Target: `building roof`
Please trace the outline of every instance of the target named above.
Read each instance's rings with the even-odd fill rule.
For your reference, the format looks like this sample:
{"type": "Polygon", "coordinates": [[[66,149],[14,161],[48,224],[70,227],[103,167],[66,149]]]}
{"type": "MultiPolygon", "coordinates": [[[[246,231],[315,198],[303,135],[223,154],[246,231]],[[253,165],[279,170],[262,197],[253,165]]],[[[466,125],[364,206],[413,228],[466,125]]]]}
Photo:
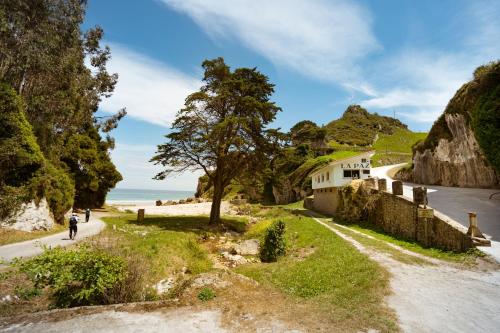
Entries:
{"type": "MultiPolygon", "coordinates": [[[[312,171],[310,174],[312,176],[317,173],[322,172],[322,170],[330,166],[338,164],[342,162],[356,158],[367,156],[373,156],[375,153],[374,149],[369,151],[365,151],[359,152],[346,151],[338,152],[336,153],[344,153],[344,154],[340,155],[338,159],[333,156],[332,157],[328,164],[322,166],[312,171]],[[346,153],[353,153],[351,154],[345,154],[346,153]]],[[[335,156],[335,153],[331,154],[335,156]]]]}

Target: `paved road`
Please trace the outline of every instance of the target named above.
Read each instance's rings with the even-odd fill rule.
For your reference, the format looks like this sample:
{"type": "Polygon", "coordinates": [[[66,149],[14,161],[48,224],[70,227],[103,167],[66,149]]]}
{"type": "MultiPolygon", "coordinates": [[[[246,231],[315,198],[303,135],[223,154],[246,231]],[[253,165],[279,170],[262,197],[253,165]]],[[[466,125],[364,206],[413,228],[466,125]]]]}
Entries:
{"type": "MultiPolygon", "coordinates": [[[[70,240],[68,232],[64,231],[56,234],[32,240],[0,246],[0,260],[4,262],[9,262],[16,257],[30,257],[42,253],[41,245],[44,245],[52,247],[59,246],[67,246],[75,243],[75,241],[70,240]]],[[[78,241],[97,234],[104,229],[105,223],[97,217],[93,216],[88,223],[78,223],[78,231],[76,239],[78,241]]]]}
{"type": "MultiPolygon", "coordinates": [[[[449,187],[426,185],[428,189],[428,195],[429,205],[439,211],[447,215],[463,225],[469,227],[468,215],[467,213],[472,211],[477,213],[479,227],[482,232],[496,241],[500,241],[500,195],[495,196],[493,200],[488,198],[492,193],[499,192],[500,190],[490,189],[467,188],[449,187]]],[[[389,182],[393,180],[387,175],[387,171],[399,165],[392,165],[372,169],[372,176],[387,178],[389,182]]],[[[418,184],[404,183],[404,196],[412,198],[412,190],[413,186],[423,186],[418,184]]],[[[390,183],[388,187],[390,191],[390,183]]]]}

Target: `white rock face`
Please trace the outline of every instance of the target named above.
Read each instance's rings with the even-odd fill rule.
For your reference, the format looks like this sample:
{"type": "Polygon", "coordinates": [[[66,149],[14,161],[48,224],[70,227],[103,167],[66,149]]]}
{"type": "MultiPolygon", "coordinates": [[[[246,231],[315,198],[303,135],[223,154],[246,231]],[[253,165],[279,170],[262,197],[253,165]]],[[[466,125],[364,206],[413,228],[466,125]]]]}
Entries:
{"type": "Polygon", "coordinates": [[[445,139],[441,139],[434,151],[428,149],[423,152],[416,152],[413,158],[414,167],[413,172],[413,176],[416,183],[448,186],[471,187],[498,187],[500,183],[500,178],[488,164],[471,129],[467,124],[463,115],[446,114],[445,119],[453,138],[449,141],[445,139]]]}
{"type": "Polygon", "coordinates": [[[38,205],[33,201],[23,204],[19,210],[15,215],[8,218],[6,220],[0,221],[0,227],[5,228],[29,232],[37,230],[50,230],[54,224],[54,220],[51,213],[45,198],[43,198],[38,205]]]}

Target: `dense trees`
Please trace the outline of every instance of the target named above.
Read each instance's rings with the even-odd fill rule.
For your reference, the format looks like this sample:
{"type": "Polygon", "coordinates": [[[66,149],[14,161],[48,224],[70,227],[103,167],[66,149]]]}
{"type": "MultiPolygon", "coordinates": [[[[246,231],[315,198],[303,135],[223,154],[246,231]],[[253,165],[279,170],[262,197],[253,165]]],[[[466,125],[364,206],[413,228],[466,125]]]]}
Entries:
{"type": "Polygon", "coordinates": [[[166,136],[168,142],[158,146],[158,150],[152,161],[165,167],[165,170],[157,175],[156,179],[163,179],[172,172],[199,169],[203,170],[213,185],[213,199],[209,223],[218,223],[220,219],[220,206],[224,190],[237,176],[256,168],[255,166],[266,160],[265,155],[267,150],[272,148],[266,135],[265,126],[271,122],[280,108],[269,99],[274,91],[273,84],[269,83],[268,78],[254,68],[241,68],[231,71],[222,58],[204,61],[202,65],[205,71],[202,88],[186,98],[185,107],[179,111],[172,127],[172,132],[166,136]]]}
{"type": "MultiPolygon", "coordinates": [[[[110,96],[117,81],[117,75],[108,73],[105,66],[110,57],[110,49],[99,44],[104,32],[99,26],[83,33],[80,28],[85,12],[86,0],[22,0],[16,1],[0,0],[0,80],[4,85],[2,98],[17,93],[21,109],[16,117],[24,117],[29,122],[29,132],[26,126],[18,127],[19,132],[12,133],[13,137],[31,133],[44,161],[39,168],[36,178],[49,202],[54,202],[54,210],[57,202],[65,206],[74,199],[66,200],[75,193],[75,207],[91,206],[102,206],[106,193],[122,178],[111,161],[108,152],[113,146],[113,139],[107,134],[126,113],[121,109],[116,115],[103,120],[94,116],[101,99],[110,96]],[[68,187],[56,194],[55,190],[58,186],[68,187]]],[[[18,173],[17,178],[17,187],[26,185],[32,177],[18,173]]],[[[7,123],[1,120],[0,131],[7,131],[7,123]]],[[[0,165],[0,172],[7,172],[7,165],[0,165]]],[[[33,151],[29,155],[33,158],[39,155],[33,151]]],[[[27,155],[18,150],[19,157],[27,155]]],[[[6,192],[4,183],[1,191],[6,192]]]]}

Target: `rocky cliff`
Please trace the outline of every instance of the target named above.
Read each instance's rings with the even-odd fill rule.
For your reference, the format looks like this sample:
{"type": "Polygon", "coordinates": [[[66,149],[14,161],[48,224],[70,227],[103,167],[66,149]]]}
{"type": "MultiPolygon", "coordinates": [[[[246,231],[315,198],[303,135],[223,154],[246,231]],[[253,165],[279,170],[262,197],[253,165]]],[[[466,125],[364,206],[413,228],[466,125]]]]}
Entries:
{"type": "Polygon", "coordinates": [[[427,139],[414,147],[413,162],[413,180],[417,183],[448,186],[469,187],[500,187],[500,175],[493,160],[497,154],[492,150],[500,144],[498,135],[500,111],[497,96],[500,89],[500,62],[479,67],[474,74],[474,79],[461,87],[450,101],[444,112],[432,127],[427,139]],[[490,104],[490,100],[497,101],[490,104]]]}

